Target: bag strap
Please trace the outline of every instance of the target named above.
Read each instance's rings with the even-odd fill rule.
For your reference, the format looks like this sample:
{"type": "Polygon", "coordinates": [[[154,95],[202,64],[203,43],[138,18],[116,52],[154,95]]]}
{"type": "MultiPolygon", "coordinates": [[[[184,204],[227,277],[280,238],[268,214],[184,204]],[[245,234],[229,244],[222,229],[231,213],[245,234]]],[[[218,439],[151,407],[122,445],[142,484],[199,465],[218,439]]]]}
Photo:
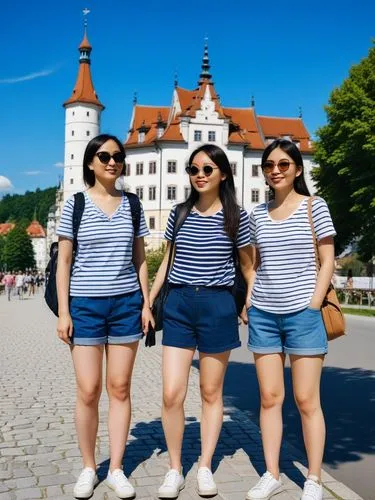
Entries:
{"type": "Polygon", "coordinates": [[[78,240],[77,240],[79,228],[85,206],[85,197],[83,192],[79,192],[74,194],[73,222],[73,250],[76,251],[78,244],[78,240]]]}
{"type": "Polygon", "coordinates": [[[137,233],[138,234],[140,226],[141,218],[141,204],[139,198],[136,194],[128,192],[124,192],[128,200],[130,205],[132,221],[134,230],[134,237],[137,233]]]}
{"type": "Polygon", "coordinates": [[[308,214],[311,231],[313,239],[313,243],[315,256],[316,267],[317,273],[319,273],[320,267],[320,261],[318,251],[318,244],[314,227],[312,215],[312,203],[314,199],[316,199],[317,198],[313,196],[308,198],[308,214]]]}
{"type": "Polygon", "coordinates": [[[164,282],[166,281],[168,277],[173,264],[174,258],[173,254],[174,252],[175,241],[177,236],[178,231],[179,231],[187,217],[189,212],[185,206],[177,205],[175,208],[175,213],[173,230],[172,237],[169,254],[167,267],[164,282]]]}

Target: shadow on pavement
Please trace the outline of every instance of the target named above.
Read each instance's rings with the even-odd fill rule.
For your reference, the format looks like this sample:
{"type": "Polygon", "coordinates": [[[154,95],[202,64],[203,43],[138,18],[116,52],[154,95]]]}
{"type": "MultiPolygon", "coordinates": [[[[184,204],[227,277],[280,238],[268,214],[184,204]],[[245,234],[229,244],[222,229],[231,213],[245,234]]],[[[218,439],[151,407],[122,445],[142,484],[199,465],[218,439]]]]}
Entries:
{"type": "MultiPolygon", "coordinates": [[[[324,367],[321,385],[321,399],[327,427],[327,439],[324,462],[334,468],[340,463],[361,460],[361,454],[375,454],[375,371],[366,370],[359,368],[348,369],[329,367],[324,367]]],[[[224,398],[226,405],[235,407],[244,411],[255,424],[259,425],[259,393],[254,364],[235,362],[229,362],[224,389],[224,398]]],[[[304,451],[300,420],[293,398],[290,367],[285,367],[286,396],[283,410],[284,424],[284,438],[299,450],[304,451]]]]}

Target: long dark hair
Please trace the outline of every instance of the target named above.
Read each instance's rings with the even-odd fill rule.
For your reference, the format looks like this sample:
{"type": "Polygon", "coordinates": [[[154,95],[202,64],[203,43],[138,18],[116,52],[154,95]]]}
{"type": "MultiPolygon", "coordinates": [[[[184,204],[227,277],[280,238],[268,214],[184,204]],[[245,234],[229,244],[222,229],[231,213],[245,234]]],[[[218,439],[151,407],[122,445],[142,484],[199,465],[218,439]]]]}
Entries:
{"type": "MultiPolygon", "coordinates": [[[[285,139],[277,139],[267,146],[264,151],[262,157],[261,162],[262,166],[268,158],[272,151],[278,148],[285,152],[288,156],[292,158],[297,167],[301,168],[301,174],[295,178],[294,183],[294,188],[297,193],[306,196],[311,196],[305,180],[304,175],[304,168],[302,156],[299,149],[292,141],[285,139]]],[[[274,194],[274,190],[270,185],[269,187],[271,192],[274,194]]]]}
{"type": "MultiPolygon", "coordinates": [[[[93,187],[95,183],[95,176],[93,171],[89,167],[93,160],[96,153],[103,144],[109,140],[114,141],[118,146],[120,151],[125,155],[124,147],[120,140],[116,137],[108,134],[102,134],[95,137],[87,144],[84,155],[83,164],[83,179],[86,186],[93,187]]],[[[125,175],[125,162],[121,174],[121,175],[125,175]]]]}
{"type": "MultiPolygon", "coordinates": [[[[201,152],[205,153],[226,177],[220,184],[219,189],[219,196],[223,206],[224,218],[224,228],[226,233],[232,240],[236,240],[240,218],[240,210],[237,203],[233,175],[228,158],[223,150],[219,147],[213,144],[204,144],[192,152],[188,161],[188,165],[191,166],[196,155],[201,152]]],[[[180,204],[189,213],[199,198],[199,194],[193,186],[190,179],[191,189],[190,194],[186,201],[180,204]]]]}

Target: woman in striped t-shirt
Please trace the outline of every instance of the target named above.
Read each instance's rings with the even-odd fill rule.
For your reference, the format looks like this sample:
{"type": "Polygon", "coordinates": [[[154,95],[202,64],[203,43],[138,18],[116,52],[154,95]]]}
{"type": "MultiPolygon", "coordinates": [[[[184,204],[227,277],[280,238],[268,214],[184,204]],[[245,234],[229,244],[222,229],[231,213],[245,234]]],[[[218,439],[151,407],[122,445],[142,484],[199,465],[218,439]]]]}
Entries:
{"type": "Polygon", "coordinates": [[[304,179],[302,155],[296,145],[288,140],[281,139],[273,142],[265,150],[262,157],[262,168],[266,181],[274,195],[273,201],[256,206],[250,217],[251,241],[256,253],[251,300],[251,306],[248,311],[249,331],[249,348],[254,355],[261,396],[260,420],[267,471],[256,486],[248,492],[247,499],[267,499],[283,489],[279,476],[279,457],[282,435],[282,405],[284,397],[284,370],[285,354],[290,355],[294,395],[301,416],[304,439],[309,465],[308,476],[302,496],[302,500],[321,500],[323,494],[320,479],[325,437],[325,425],[320,403],[320,380],[324,357],[327,351],[327,338],[320,309],[334,271],[334,249],[333,238],[335,232],[327,205],[322,198],[314,198],[312,202],[312,220],[319,246],[320,270],[317,276],[313,239],[308,212],[309,192],[304,179]]]}
{"type": "MultiPolygon", "coordinates": [[[[195,349],[199,349],[202,408],[201,432],[202,450],[198,471],[198,493],[202,496],[215,495],[218,491],[211,472],[211,462],[222,424],[223,412],[222,390],[224,377],[231,350],[240,346],[236,307],[231,291],[235,275],[233,257],[234,245],[238,248],[243,275],[249,282],[251,274],[251,255],[249,221],[248,214],[237,206],[233,177],[228,159],[223,150],[211,143],[200,147],[191,154],[186,170],[190,178],[191,194],[182,206],[186,219],[177,233],[174,260],[169,277],[170,291],[165,305],[163,327],[163,399],[162,420],[170,458],[170,469],[159,491],[159,498],[175,498],[184,485],[181,467],[181,450],[184,427],[184,411],[183,406],[187,390],[189,373],[195,349]]],[[[168,241],[166,254],[150,293],[151,304],[159,291],[165,276],[175,221],[175,210],[171,210],[165,235],[168,241]]]]}
{"type": "Polygon", "coordinates": [[[98,424],[98,405],[102,388],[102,374],[103,354],[106,354],[106,386],[110,404],[108,422],[110,445],[110,459],[107,483],[120,498],[133,498],[136,492],[123,473],[122,463],[130,422],[131,411],[130,396],[131,377],[139,340],[148,332],[149,322],[153,323],[148,300],[148,276],[143,237],[148,234],[141,205],[137,199],[139,211],[139,224],[133,224],[131,208],[128,197],[125,193],[116,189],[116,181],[123,172],[125,155],[123,144],[115,137],[104,134],[91,139],[86,148],[83,161],[83,179],[89,190],[84,192],[84,207],[77,237],[78,244],[72,269],[73,247],[73,216],[75,197],[69,198],[64,207],[58,231],[59,243],[57,282],[59,308],[58,335],[65,342],[70,344],[77,385],[76,428],[84,467],[73,490],[75,498],[90,498],[98,481],[96,473],[95,447],[98,424]]]}

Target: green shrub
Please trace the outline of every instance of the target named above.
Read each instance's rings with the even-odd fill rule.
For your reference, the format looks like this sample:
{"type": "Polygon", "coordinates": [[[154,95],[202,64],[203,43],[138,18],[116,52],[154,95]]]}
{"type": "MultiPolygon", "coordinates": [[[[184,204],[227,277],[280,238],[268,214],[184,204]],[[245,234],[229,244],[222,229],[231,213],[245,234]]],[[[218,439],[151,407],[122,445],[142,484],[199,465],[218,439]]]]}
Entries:
{"type": "Polygon", "coordinates": [[[148,266],[148,273],[150,285],[153,282],[156,274],[164,257],[166,247],[164,243],[159,249],[152,250],[146,251],[146,258],[148,266]]]}

